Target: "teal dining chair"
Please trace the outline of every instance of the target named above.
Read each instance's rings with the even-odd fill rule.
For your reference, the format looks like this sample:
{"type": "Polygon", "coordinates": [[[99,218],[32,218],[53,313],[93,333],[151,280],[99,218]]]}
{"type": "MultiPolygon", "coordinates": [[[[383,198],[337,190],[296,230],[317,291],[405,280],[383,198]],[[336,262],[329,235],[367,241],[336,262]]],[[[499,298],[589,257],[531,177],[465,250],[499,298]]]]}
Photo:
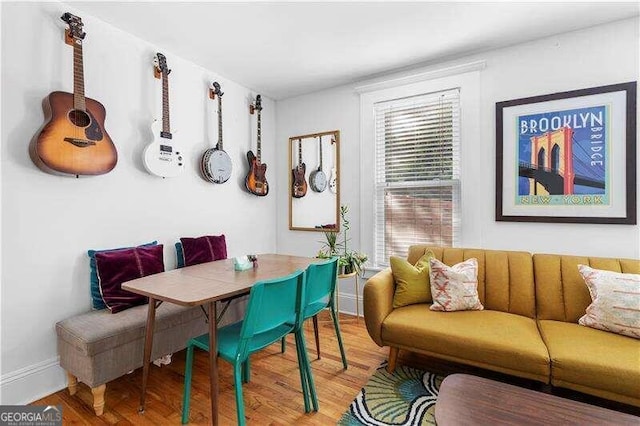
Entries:
{"type": "MultiPolygon", "coordinates": [[[[335,305],[335,295],[337,279],[338,257],[333,257],[331,259],[309,265],[306,271],[306,281],[304,297],[303,321],[313,317],[314,330],[316,345],[317,355],[320,359],[320,349],[317,317],[318,313],[327,307],[330,312],[334,326],[344,369],[348,369],[348,365],[339,326],[338,316],[335,305]]],[[[286,348],[285,337],[281,342],[283,354],[286,348]]]]}
{"type": "MultiPolygon", "coordinates": [[[[258,282],[251,289],[244,320],[218,329],[217,340],[219,357],[233,365],[235,394],[238,422],[239,426],[246,424],[242,391],[242,383],[247,383],[249,379],[249,356],[279,340],[290,333],[294,333],[295,337],[304,403],[306,413],[310,411],[310,401],[317,412],[318,406],[316,391],[308,360],[302,328],[302,318],[306,274],[300,270],[288,276],[258,282]]],[[[185,370],[185,383],[183,395],[183,405],[182,424],[188,424],[193,363],[194,348],[209,351],[209,335],[205,334],[188,341],[185,370]]]]}

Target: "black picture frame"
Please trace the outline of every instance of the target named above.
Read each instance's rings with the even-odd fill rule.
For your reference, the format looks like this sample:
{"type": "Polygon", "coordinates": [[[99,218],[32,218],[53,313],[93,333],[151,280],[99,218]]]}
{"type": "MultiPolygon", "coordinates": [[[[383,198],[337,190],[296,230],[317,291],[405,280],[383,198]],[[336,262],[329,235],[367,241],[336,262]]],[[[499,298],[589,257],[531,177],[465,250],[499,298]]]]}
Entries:
{"type": "Polygon", "coordinates": [[[636,101],[637,81],[510,100],[496,103],[496,182],[495,221],[567,223],[623,224],[635,225],[637,221],[636,198],[636,101]]]}

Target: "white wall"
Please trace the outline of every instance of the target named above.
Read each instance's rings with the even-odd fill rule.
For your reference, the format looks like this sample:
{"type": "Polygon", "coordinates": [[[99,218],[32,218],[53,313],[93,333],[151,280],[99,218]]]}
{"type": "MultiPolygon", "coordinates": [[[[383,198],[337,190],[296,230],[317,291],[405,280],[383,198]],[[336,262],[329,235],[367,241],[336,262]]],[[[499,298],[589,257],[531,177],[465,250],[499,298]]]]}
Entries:
{"type": "MultiPolygon", "coordinates": [[[[360,146],[360,110],[359,96],[354,90],[357,86],[441,69],[480,60],[486,61],[486,69],[480,72],[480,124],[474,137],[462,141],[463,194],[472,194],[463,198],[463,232],[461,244],[468,247],[476,247],[601,256],[640,257],[640,226],[622,225],[567,224],[495,222],[495,102],[576,89],[637,80],[639,72],[639,20],[635,18],[559,35],[519,45],[469,56],[360,83],[347,85],[277,102],[277,121],[278,159],[286,159],[286,138],[292,135],[338,128],[342,132],[341,161],[341,202],[351,206],[353,248],[372,253],[372,248],[357,244],[366,240],[358,228],[358,221],[371,221],[371,204],[361,205],[359,194],[361,181],[360,158],[363,153],[373,150],[373,141],[363,140],[360,146]]],[[[320,247],[318,234],[299,231],[289,231],[285,212],[279,211],[277,218],[277,246],[279,252],[312,254],[320,247]]],[[[278,209],[284,208],[288,196],[285,169],[278,172],[278,209]]],[[[340,291],[347,304],[353,302],[353,288],[346,284],[340,291]]]]}
{"type": "MultiPolygon", "coordinates": [[[[245,152],[255,148],[255,116],[250,116],[248,106],[256,93],[220,76],[80,12],[87,34],[84,44],[86,95],[102,102],[107,112],[105,127],[117,146],[120,161],[111,173],[96,177],[69,178],[42,173],[29,159],[28,144],[44,121],[41,99],[54,90],[72,91],[72,48],[63,43],[62,12],[74,10],[60,3],[2,3],[2,137],[1,150],[2,194],[1,369],[0,404],[29,402],[63,387],[66,381],[57,364],[55,322],[90,309],[88,249],[140,244],[155,239],[165,244],[165,268],[175,268],[174,242],[182,236],[225,233],[230,256],[256,252],[275,252],[276,185],[269,197],[255,197],[244,190],[244,177],[247,171],[245,152]],[[152,137],[149,127],[156,111],[160,111],[160,81],[153,78],[151,61],[157,50],[165,53],[170,69],[171,124],[175,139],[189,151],[186,170],[177,178],[163,180],[145,172],[141,159],[143,150],[152,137]],[[206,86],[215,79],[220,82],[223,92],[225,149],[232,158],[234,168],[231,180],[223,185],[211,185],[198,176],[200,154],[217,141],[217,103],[207,98],[206,86]]],[[[275,101],[263,98],[263,161],[269,164],[268,179],[277,169],[275,142],[275,101]]]]}

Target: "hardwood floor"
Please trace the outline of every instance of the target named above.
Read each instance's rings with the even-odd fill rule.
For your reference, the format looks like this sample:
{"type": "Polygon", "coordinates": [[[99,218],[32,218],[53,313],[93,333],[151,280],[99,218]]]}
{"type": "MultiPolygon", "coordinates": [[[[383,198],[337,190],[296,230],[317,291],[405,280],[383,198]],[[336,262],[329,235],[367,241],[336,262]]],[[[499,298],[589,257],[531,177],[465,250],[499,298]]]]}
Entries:
{"type": "MultiPolygon", "coordinates": [[[[386,359],[388,349],[378,347],[369,337],[362,318],[357,322],[352,317],[342,316],[341,330],[349,365],[344,371],[332,324],[323,316],[320,320],[321,359],[317,361],[311,321],[305,324],[307,343],[320,404],[319,412],[305,414],[293,336],[288,336],[286,354],[281,354],[279,344],[274,344],[251,357],[251,381],[243,386],[247,424],[252,425],[334,425],[381,362],[386,359]]],[[[97,418],[93,412],[91,390],[80,382],[76,395],[72,396],[65,389],[33,403],[39,405],[63,405],[63,424],[95,424],[142,425],[181,424],[185,350],[173,355],[171,365],[161,367],[151,366],[147,398],[147,408],[143,416],[137,413],[141,383],[141,369],[107,384],[105,413],[97,418]]],[[[190,424],[210,424],[209,415],[210,406],[209,399],[208,354],[197,350],[195,354],[190,415],[190,424]]],[[[220,359],[220,425],[236,425],[236,409],[231,366],[220,359]]]]}
{"type": "MultiPolygon", "coordinates": [[[[334,425],[357,394],[388,354],[388,348],[380,348],[370,339],[362,318],[357,323],[353,317],[342,315],[341,330],[350,367],[344,371],[332,324],[328,321],[328,315],[322,315],[320,321],[321,360],[317,360],[311,320],[305,324],[307,343],[320,404],[320,412],[305,414],[293,336],[287,337],[287,353],[281,354],[279,344],[274,344],[251,357],[251,381],[243,386],[243,392],[248,425],[334,425]]],[[[89,424],[148,425],[181,424],[185,350],[174,354],[171,365],[161,367],[151,366],[147,398],[147,408],[144,416],[137,413],[141,383],[141,368],[107,384],[105,409],[102,416],[96,417],[92,408],[93,398],[89,388],[80,382],[76,395],[70,396],[66,389],[32,403],[38,405],[63,405],[63,424],[89,424]]],[[[397,364],[421,368],[436,374],[466,373],[549,393],[550,387],[536,382],[435,359],[401,350],[397,364]]],[[[207,352],[195,351],[190,418],[190,424],[209,424],[209,385],[207,352]]],[[[235,425],[237,420],[231,366],[220,359],[220,414],[220,425],[235,425]]],[[[640,416],[640,409],[568,390],[554,388],[552,394],[640,416]]]]}

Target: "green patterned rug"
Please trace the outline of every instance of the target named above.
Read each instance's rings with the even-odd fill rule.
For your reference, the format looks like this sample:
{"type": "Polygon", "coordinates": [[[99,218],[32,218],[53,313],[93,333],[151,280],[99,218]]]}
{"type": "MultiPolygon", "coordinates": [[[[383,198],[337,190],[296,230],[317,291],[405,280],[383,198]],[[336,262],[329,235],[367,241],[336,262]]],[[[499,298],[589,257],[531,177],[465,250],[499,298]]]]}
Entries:
{"type": "Polygon", "coordinates": [[[393,374],[386,372],[386,362],[381,365],[356,397],[338,423],[338,425],[345,426],[368,425],[376,426],[395,425],[435,425],[434,411],[439,387],[444,378],[428,372],[403,366],[398,366],[393,374]]]}

